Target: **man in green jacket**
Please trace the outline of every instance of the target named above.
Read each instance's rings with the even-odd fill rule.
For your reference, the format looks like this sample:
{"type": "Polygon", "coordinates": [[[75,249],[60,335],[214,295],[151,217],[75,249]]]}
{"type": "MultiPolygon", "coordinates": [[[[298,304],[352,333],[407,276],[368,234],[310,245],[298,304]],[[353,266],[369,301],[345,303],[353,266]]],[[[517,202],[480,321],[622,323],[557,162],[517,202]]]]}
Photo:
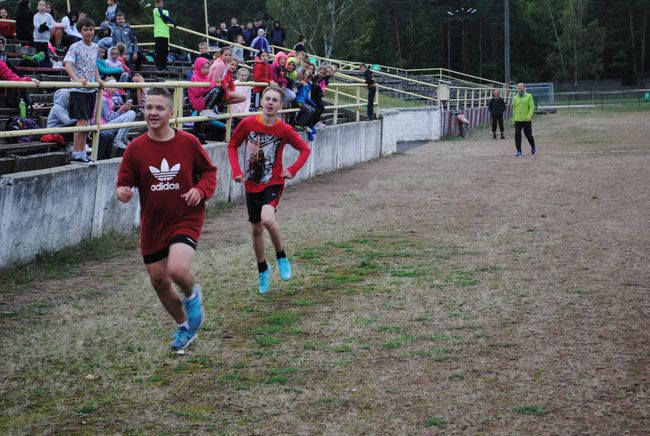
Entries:
{"type": "Polygon", "coordinates": [[[170,32],[167,23],[172,24],[176,27],[177,25],[175,21],[171,19],[167,10],[163,9],[163,0],[155,0],[153,13],[154,27],[154,36],[156,60],[156,66],[159,71],[167,71],[167,61],[170,32]]]}
{"type": "Polygon", "coordinates": [[[526,92],[526,89],[524,83],[518,83],[518,92],[513,101],[513,119],[515,127],[515,133],[516,157],[523,156],[521,145],[522,140],[521,136],[522,128],[531,148],[531,152],[534,156],[536,153],[536,148],[534,139],[532,133],[532,124],[531,122],[534,111],[534,100],[532,94],[526,92]]]}

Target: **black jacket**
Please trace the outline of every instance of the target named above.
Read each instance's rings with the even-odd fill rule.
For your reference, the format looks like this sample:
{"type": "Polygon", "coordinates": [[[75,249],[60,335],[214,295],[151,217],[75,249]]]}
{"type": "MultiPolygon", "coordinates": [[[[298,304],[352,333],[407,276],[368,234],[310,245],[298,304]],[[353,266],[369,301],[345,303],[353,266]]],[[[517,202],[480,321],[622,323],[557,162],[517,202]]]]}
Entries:
{"type": "Polygon", "coordinates": [[[501,97],[497,99],[493,97],[489,102],[488,104],[488,108],[491,115],[491,116],[496,117],[502,116],[506,109],[505,102],[501,97]]]}

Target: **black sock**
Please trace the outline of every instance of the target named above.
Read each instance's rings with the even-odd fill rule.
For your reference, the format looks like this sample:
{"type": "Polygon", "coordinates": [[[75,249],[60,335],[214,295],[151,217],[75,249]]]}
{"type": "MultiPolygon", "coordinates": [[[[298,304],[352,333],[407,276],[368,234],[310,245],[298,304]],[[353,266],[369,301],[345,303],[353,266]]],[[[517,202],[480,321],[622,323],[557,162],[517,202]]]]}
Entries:
{"type": "Polygon", "coordinates": [[[258,270],[260,273],[265,272],[268,268],[268,264],[265,262],[267,261],[264,261],[260,263],[259,262],[257,263],[258,269],[258,270]]]}
{"type": "Polygon", "coordinates": [[[284,250],[280,251],[276,251],[276,257],[277,259],[286,258],[287,256],[284,250]]]}

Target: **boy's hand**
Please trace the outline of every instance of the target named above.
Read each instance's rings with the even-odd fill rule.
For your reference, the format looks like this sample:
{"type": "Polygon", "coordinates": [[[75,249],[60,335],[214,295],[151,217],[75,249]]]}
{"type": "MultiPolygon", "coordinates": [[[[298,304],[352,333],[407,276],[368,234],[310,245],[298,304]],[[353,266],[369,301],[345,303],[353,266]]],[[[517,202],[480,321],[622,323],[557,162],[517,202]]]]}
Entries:
{"type": "Polygon", "coordinates": [[[133,195],[133,192],[132,188],[125,186],[121,186],[116,188],[116,196],[119,201],[126,203],[130,201],[133,195]]]}
{"type": "Polygon", "coordinates": [[[236,178],[235,176],[233,180],[238,183],[243,183],[245,180],[243,176],[237,176],[236,178]]]}
{"type": "Polygon", "coordinates": [[[105,81],[101,79],[98,79],[98,84],[103,87],[105,85],[105,81]]]}
{"type": "Polygon", "coordinates": [[[295,176],[288,171],[289,170],[284,170],[281,176],[282,178],[287,179],[291,179],[295,176]]]}
{"type": "Polygon", "coordinates": [[[87,79],[83,78],[82,77],[79,81],[84,87],[87,83],[87,79]]]}
{"type": "Polygon", "coordinates": [[[192,207],[197,205],[201,202],[202,198],[202,196],[199,190],[195,188],[191,188],[187,193],[181,195],[182,198],[186,200],[188,206],[192,207]]]}

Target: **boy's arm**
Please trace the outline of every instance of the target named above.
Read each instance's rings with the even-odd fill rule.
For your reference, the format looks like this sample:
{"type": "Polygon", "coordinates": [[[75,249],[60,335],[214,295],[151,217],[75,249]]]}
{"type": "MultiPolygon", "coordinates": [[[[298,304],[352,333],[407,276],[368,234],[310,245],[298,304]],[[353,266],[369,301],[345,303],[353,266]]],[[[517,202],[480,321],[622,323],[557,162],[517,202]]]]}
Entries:
{"type": "Polygon", "coordinates": [[[118,178],[116,184],[116,197],[121,201],[126,203],[132,198],[133,192],[132,187],[137,185],[137,178],[131,158],[131,150],[127,148],[125,152],[118,171],[118,178]]]}
{"type": "Polygon", "coordinates": [[[532,94],[529,94],[529,102],[528,106],[529,106],[528,110],[527,119],[528,121],[532,120],[532,117],[534,113],[534,105],[535,107],[534,100],[532,94]]]}
{"type": "Polygon", "coordinates": [[[238,149],[242,144],[248,133],[247,124],[248,117],[244,119],[236,128],[228,144],[228,152],[229,162],[231,167],[233,179],[243,178],[244,175],[239,164],[238,149]]]}
{"type": "Polygon", "coordinates": [[[211,198],[216,190],[217,176],[217,169],[206,152],[201,144],[197,140],[195,145],[197,150],[195,154],[194,163],[195,172],[199,175],[199,180],[194,186],[200,193],[203,201],[206,201],[211,198]]]}

